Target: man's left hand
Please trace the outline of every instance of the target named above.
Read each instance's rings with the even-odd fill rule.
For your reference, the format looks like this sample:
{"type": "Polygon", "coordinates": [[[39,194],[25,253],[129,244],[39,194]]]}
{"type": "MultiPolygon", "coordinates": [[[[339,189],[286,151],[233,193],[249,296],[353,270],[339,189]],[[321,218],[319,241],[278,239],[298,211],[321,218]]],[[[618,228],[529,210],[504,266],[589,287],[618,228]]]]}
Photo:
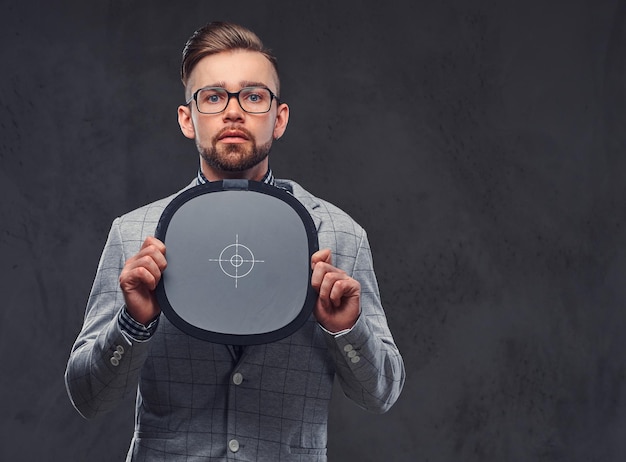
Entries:
{"type": "Polygon", "coordinates": [[[359,282],[352,278],[344,271],[332,266],[332,255],[330,249],[321,249],[311,256],[312,274],[311,285],[319,294],[314,310],[314,314],[318,322],[329,332],[336,333],[353,327],[360,315],[360,299],[361,287],[359,282]]]}

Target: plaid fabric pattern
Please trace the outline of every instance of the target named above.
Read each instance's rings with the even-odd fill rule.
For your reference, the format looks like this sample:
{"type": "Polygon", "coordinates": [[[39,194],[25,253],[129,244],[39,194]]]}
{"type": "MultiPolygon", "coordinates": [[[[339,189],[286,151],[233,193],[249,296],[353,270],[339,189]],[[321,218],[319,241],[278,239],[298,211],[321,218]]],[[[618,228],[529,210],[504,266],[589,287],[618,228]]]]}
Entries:
{"type": "Polygon", "coordinates": [[[201,341],[184,334],[163,316],[149,341],[139,342],[122,333],[118,319],[124,302],[117,279],[126,259],[138,251],[144,239],[153,233],[162,211],[174,196],[154,203],[115,219],[101,258],[87,306],[84,323],[70,354],[65,377],[69,395],[76,409],[87,419],[107,412],[127,396],[137,394],[135,430],[126,461],[317,461],[326,462],[328,405],[336,376],[346,396],[363,408],[372,412],[383,412],[393,405],[401,391],[405,376],[404,365],[387,325],[372,265],[371,253],[365,231],[340,209],[311,195],[294,182],[276,179],[276,186],[290,189],[309,211],[317,227],[320,248],[331,247],[335,264],[360,282],[362,313],[355,326],[341,336],[333,336],[321,329],[313,317],[296,333],[277,342],[246,347],[239,356],[231,346],[201,341]]]}
{"type": "Polygon", "coordinates": [[[118,319],[119,324],[122,331],[127,334],[133,339],[139,341],[146,341],[153,335],[156,330],[160,318],[157,318],[146,326],[133,319],[128,312],[125,307],[120,312],[118,319]]]}

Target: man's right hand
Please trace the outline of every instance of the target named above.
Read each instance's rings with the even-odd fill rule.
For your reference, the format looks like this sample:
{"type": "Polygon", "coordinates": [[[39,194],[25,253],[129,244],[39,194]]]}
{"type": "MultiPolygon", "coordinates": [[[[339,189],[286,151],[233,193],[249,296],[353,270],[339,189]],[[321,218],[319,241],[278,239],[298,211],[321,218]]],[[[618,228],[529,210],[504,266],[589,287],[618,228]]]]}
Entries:
{"type": "Polygon", "coordinates": [[[147,237],[137,254],[127,260],[121,273],[119,280],[127,310],[131,317],[140,323],[147,325],[159,315],[161,311],[154,292],[161,278],[162,273],[167,265],[165,254],[165,245],[159,240],[153,237],[147,237]]]}

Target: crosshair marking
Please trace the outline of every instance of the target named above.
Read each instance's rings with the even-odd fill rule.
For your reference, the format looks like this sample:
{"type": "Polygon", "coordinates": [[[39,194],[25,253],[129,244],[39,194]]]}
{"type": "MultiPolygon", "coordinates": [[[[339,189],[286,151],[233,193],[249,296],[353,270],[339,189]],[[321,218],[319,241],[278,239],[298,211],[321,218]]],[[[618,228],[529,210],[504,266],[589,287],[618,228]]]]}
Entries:
{"type": "Polygon", "coordinates": [[[256,263],[263,263],[265,260],[256,260],[251,249],[244,245],[239,243],[238,234],[236,234],[235,243],[225,247],[220,254],[218,259],[209,259],[209,261],[218,262],[223,273],[228,276],[235,279],[235,288],[238,288],[238,279],[242,278],[250,274],[256,263]]]}

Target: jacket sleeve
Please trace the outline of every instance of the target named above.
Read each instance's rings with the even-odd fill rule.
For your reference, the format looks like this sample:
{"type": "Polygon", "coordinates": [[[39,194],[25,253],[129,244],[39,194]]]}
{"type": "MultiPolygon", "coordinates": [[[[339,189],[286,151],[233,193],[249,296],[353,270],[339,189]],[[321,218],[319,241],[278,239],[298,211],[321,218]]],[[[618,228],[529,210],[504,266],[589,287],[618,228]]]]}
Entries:
{"type": "Polygon", "coordinates": [[[120,219],[116,219],[112,225],[106,245],[102,254],[87,305],[83,326],[72,348],[65,373],[65,380],[67,391],[74,406],[83,417],[91,418],[111,410],[122,400],[129,395],[136,393],[140,370],[147,357],[150,342],[137,342],[121,331],[118,321],[118,316],[124,305],[123,296],[119,287],[119,276],[126,259],[126,253],[120,230],[120,219]]]}
{"type": "Polygon", "coordinates": [[[371,252],[365,231],[361,229],[357,253],[352,271],[347,272],[361,284],[361,314],[357,322],[349,332],[335,336],[326,333],[326,340],[336,368],[336,372],[345,395],[357,404],[368,411],[382,413],[387,411],[395,402],[399,396],[405,381],[405,370],[402,358],[390,332],[381,302],[379,290],[373,267],[371,252]]]}

